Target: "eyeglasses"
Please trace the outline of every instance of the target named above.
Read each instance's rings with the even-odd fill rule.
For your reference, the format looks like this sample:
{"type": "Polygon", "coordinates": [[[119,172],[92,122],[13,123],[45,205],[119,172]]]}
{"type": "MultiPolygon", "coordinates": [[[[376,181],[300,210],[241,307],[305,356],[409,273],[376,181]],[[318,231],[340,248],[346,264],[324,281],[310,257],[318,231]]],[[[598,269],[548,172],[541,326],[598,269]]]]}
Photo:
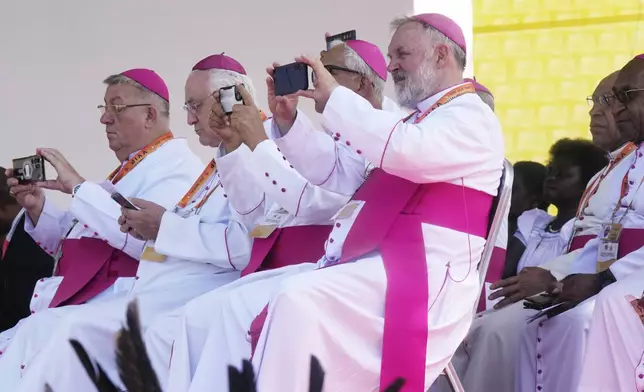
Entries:
{"type": "Polygon", "coordinates": [[[118,114],[122,112],[126,109],[132,107],[136,107],[151,106],[151,104],[129,104],[131,105],[125,104],[110,104],[108,105],[98,105],[97,107],[101,113],[101,115],[105,114],[106,111],[111,113],[114,114],[118,114]]]}
{"type": "Polygon", "coordinates": [[[642,91],[644,91],[644,88],[626,89],[621,89],[613,88],[613,92],[616,99],[623,104],[625,104],[629,102],[633,99],[634,93],[642,91]]]}
{"type": "Polygon", "coordinates": [[[602,106],[606,106],[610,105],[615,98],[615,95],[610,93],[606,93],[608,94],[604,94],[597,96],[593,95],[586,98],[588,105],[591,106],[597,105],[602,106]]]}
{"type": "Polygon", "coordinates": [[[208,98],[212,97],[212,94],[199,101],[193,102],[186,102],[183,107],[184,110],[189,112],[195,115],[197,115],[200,108],[205,102],[208,98]]]}
{"type": "MultiPolygon", "coordinates": [[[[333,75],[337,71],[341,71],[350,73],[358,75],[363,75],[359,71],[353,70],[345,67],[332,65],[325,65],[324,68],[328,70],[327,71],[333,75]]],[[[316,80],[316,76],[314,71],[312,74],[312,80],[315,85],[316,80]]]]}

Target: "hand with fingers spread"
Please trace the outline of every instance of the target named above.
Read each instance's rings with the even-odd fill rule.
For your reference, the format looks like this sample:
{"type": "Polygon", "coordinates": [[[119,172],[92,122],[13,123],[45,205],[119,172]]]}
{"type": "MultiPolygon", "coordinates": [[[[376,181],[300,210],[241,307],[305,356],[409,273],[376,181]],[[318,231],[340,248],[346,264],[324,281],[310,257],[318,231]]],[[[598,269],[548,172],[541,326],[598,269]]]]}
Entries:
{"type": "Polygon", "coordinates": [[[518,275],[498,281],[491,285],[491,290],[498,290],[489,295],[489,300],[495,300],[502,297],[505,298],[494,306],[495,309],[499,309],[511,304],[522,300],[526,298],[540,293],[547,290],[552,283],[556,282],[556,278],[548,270],[537,267],[525,267],[518,275]]]}
{"type": "Polygon", "coordinates": [[[295,59],[296,62],[304,63],[311,67],[315,75],[314,84],[313,82],[314,89],[305,91],[298,91],[296,94],[303,97],[314,99],[316,110],[321,114],[324,110],[333,90],[339,86],[338,82],[324,66],[320,60],[306,56],[300,56],[295,59]]]}
{"type": "Polygon", "coordinates": [[[295,121],[297,111],[298,99],[299,99],[297,95],[275,96],[275,86],[273,78],[274,69],[280,65],[277,63],[273,63],[272,67],[267,68],[266,70],[269,76],[266,78],[267,88],[267,95],[269,108],[273,116],[273,120],[277,125],[283,135],[285,135],[290,129],[295,121]]]}
{"type": "Polygon", "coordinates": [[[53,166],[56,171],[58,176],[56,180],[48,180],[35,183],[37,186],[42,188],[60,191],[64,193],[71,194],[73,189],[75,186],[84,182],[84,178],[80,176],[74,168],[57,149],[43,148],[38,150],[38,153],[53,166]]]}
{"type": "Polygon", "coordinates": [[[230,117],[225,113],[221,104],[219,91],[215,91],[213,94],[214,101],[211,107],[211,110],[209,118],[209,126],[220,138],[227,152],[231,152],[237,149],[243,142],[241,135],[230,127],[230,117]]]}
{"type": "Polygon", "coordinates": [[[44,192],[34,184],[19,184],[18,179],[14,178],[12,169],[6,169],[5,174],[7,177],[7,184],[10,193],[27,212],[34,225],[36,224],[44,206],[45,198],[44,192]]]}
{"type": "Polygon", "coordinates": [[[122,214],[118,221],[122,232],[127,233],[140,240],[154,240],[157,238],[163,216],[167,209],[150,201],[134,198],[130,201],[140,209],[134,210],[122,208],[122,214]]]}
{"type": "Polygon", "coordinates": [[[231,128],[239,134],[246,145],[252,150],[260,143],[268,138],[265,132],[261,115],[251,96],[242,84],[239,84],[235,87],[243,99],[244,104],[237,104],[233,106],[233,111],[230,117],[231,128]]]}

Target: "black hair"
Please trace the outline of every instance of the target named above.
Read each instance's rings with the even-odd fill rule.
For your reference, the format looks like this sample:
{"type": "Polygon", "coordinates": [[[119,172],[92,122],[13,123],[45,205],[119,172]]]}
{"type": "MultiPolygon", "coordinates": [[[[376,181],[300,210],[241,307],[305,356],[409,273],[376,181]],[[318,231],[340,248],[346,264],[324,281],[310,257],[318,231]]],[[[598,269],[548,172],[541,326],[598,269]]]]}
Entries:
{"type": "Polygon", "coordinates": [[[606,166],[608,162],[608,158],[605,151],[588,140],[582,139],[573,139],[566,138],[558,140],[550,149],[549,154],[549,163],[556,159],[565,159],[573,165],[580,166],[583,184],[586,185],[591,179],[591,178],[606,166]]]}
{"type": "Polygon", "coordinates": [[[522,161],[514,163],[513,167],[514,169],[515,181],[519,181],[529,195],[533,196],[536,200],[540,201],[536,207],[543,210],[547,210],[548,204],[543,197],[543,187],[547,174],[547,170],[546,166],[540,163],[532,161],[522,161]]]}
{"type": "Polygon", "coordinates": [[[17,204],[17,200],[12,196],[11,196],[9,192],[9,188],[7,184],[7,177],[5,174],[5,168],[0,167],[0,206],[17,204]]]}

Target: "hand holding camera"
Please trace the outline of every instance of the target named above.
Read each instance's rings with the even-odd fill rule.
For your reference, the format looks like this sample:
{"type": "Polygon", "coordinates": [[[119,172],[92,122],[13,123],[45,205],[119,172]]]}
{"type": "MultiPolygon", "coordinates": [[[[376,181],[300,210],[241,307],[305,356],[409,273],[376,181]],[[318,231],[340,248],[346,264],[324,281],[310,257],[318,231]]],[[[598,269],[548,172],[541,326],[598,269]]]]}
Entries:
{"type": "Polygon", "coordinates": [[[242,84],[239,84],[234,87],[242,99],[242,104],[235,104],[232,108],[232,113],[230,117],[231,128],[239,134],[246,145],[252,150],[261,142],[267,139],[263,124],[262,117],[251,96],[242,84]]]}
{"type": "MultiPolygon", "coordinates": [[[[274,77],[275,69],[279,69],[281,66],[277,63],[273,63],[272,67],[266,69],[268,76],[266,79],[267,87],[267,96],[269,108],[273,115],[273,119],[281,131],[282,135],[285,135],[290,129],[295,121],[297,110],[298,100],[298,96],[293,94],[283,95],[276,95],[275,91],[276,89],[274,77]]],[[[307,81],[308,79],[308,70],[307,72],[307,81]]]]}
{"type": "Polygon", "coordinates": [[[20,174],[20,170],[12,169],[6,169],[5,174],[7,177],[7,184],[10,193],[22,207],[26,209],[33,223],[36,223],[44,205],[45,197],[43,190],[38,187],[32,182],[26,182],[22,174],[20,174]]]}
{"type": "Polygon", "coordinates": [[[74,168],[57,149],[43,148],[38,150],[39,154],[53,166],[56,171],[58,176],[55,180],[45,180],[36,182],[36,186],[47,189],[56,190],[60,191],[64,193],[71,194],[75,186],[84,182],[84,178],[80,176],[74,168]]]}
{"type": "Polygon", "coordinates": [[[213,92],[214,101],[212,105],[209,120],[209,126],[218,136],[222,141],[227,152],[231,152],[238,148],[243,142],[240,134],[232,129],[230,126],[230,120],[223,107],[221,101],[221,90],[213,92]]]}

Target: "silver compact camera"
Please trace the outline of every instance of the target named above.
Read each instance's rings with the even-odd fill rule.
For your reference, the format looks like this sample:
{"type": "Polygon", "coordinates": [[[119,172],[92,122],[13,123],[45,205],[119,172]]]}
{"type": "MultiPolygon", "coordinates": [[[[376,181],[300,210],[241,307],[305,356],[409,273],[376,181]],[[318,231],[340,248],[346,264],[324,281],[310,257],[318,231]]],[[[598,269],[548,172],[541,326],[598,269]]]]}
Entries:
{"type": "Polygon", "coordinates": [[[237,90],[236,85],[231,85],[233,86],[224,87],[219,90],[220,94],[220,102],[222,106],[223,111],[229,116],[232,112],[233,106],[237,104],[244,104],[243,99],[241,95],[237,90]]]}

